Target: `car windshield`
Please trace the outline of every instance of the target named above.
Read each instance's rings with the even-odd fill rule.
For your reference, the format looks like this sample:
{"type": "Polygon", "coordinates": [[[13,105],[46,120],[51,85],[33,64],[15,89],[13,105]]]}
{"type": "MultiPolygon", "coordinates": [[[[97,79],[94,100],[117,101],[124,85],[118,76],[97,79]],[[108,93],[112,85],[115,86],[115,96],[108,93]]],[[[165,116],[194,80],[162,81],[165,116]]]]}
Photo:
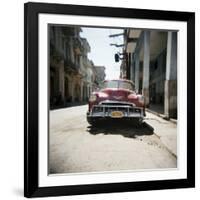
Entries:
{"type": "Polygon", "coordinates": [[[134,85],[129,82],[123,81],[117,81],[113,80],[115,81],[105,81],[103,85],[103,88],[120,88],[132,90],[134,89],[133,86],[134,85]]]}

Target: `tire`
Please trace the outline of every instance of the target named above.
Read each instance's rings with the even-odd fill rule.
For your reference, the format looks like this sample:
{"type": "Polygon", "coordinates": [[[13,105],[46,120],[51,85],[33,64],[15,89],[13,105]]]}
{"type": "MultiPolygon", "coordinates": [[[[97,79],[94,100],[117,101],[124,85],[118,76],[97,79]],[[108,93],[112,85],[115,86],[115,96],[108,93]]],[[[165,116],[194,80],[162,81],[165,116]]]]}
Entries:
{"type": "Polygon", "coordinates": [[[143,120],[139,118],[135,119],[132,121],[133,125],[137,128],[140,128],[142,126],[143,122],[143,120]]]}
{"type": "Polygon", "coordinates": [[[87,122],[92,126],[98,125],[97,124],[97,120],[90,117],[87,117],[87,122]]]}

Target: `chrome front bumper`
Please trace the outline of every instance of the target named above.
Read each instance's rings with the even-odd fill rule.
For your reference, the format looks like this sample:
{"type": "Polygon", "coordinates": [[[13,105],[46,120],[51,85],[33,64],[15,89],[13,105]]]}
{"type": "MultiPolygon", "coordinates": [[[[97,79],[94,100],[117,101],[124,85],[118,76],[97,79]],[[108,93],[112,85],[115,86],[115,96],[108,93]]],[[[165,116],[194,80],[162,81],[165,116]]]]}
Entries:
{"type": "Polygon", "coordinates": [[[87,116],[93,118],[93,117],[102,118],[113,118],[112,116],[112,112],[115,111],[121,111],[123,113],[123,117],[121,118],[138,118],[143,119],[144,117],[144,113],[143,108],[138,107],[130,105],[121,105],[123,104],[115,105],[109,105],[99,104],[101,105],[97,105],[93,106],[92,111],[87,113],[87,116]]]}

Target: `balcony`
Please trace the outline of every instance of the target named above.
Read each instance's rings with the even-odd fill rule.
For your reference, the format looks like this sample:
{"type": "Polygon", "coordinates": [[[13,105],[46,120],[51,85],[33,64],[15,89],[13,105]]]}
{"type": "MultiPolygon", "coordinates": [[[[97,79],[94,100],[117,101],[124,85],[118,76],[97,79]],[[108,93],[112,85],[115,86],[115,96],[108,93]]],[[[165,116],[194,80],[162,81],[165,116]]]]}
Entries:
{"type": "Polygon", "coordinates": [[[73,37],[73,46],[75,51],[77,55],[81,55],[82,52],[84,47],[83,46],[81,39],[79,37],[75,37],[74,39],[73,37]]]}
{"type": "Polygon", "coordinates": [[[79,68],[80,68],[80,64],[72,62],[72,60],[68,58],[64,59],[64,64],[65,68],[67,71],[70,70],[77,72],[78,72],[79,68]]]}

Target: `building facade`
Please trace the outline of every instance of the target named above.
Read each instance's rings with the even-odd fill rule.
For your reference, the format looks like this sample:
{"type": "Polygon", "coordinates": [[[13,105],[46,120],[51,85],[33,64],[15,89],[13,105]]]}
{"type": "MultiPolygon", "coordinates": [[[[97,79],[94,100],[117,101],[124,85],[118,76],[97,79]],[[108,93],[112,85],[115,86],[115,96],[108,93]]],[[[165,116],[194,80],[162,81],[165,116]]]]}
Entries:
{"type": "Polygon", "coordinates": [[[49,89],[50,107],[53,108],[57,106],[66,106],[68,103],[83,102],[87,101],[93,89],[97,83],[95,82],[94,65],[88,58],[88,54],[90,51],[90,46],[86,39],[80,37],[81,28],[77,26],[66,27],[60,26],[50,26],[49,29],[49,78],[49,89]]]}
{"type": "Polygon", "coordinates": [[[96,81],[98,84],[98,88],[102,88],[101,87],[105,79],[106,74],[105,73],[105,66],[94,66],[96,73],[96,81]]]}
{"type": "Polygon", "coordinates": [[[146,105],[151,107],[152,106],[159,108],[160,113],[161,112],[168,118],[172,117],[175,118],[177,117],[177,32],[166,31],[152,30],[127,29],[124,32],[124,40],[125,44],[124,51],[125,58],[122,62],[120,76],[127,78],[131,80],[135,83],[135,88],[138,92],[143,94],[145,97],[146,105]]]}

